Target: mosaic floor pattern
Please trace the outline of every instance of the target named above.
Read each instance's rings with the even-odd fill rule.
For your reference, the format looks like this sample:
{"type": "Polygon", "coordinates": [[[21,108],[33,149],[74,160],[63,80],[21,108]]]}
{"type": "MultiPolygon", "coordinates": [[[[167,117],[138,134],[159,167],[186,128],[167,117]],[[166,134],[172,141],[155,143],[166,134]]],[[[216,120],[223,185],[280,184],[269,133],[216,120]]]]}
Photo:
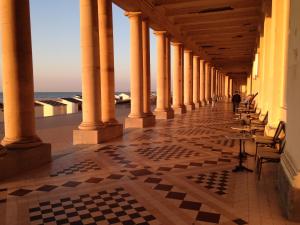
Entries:
{"type": "MultiPolygon", "coordinates": [[[[248,174],[244,173],[236,174],[231,171],[237,163],[238,142],[227,140],[224,136],[234,132],[229,128],[236,123],[230,110],[232,106],[228,103],[220,103],[213,111],[210,107],[204,107],[168,121],[158,121],[156,127],[144,129],[131,129],[127,131],[123,138],[109,143],[91,146],[84,146],[78,151],[56,157],[50,164],[0,184],[0,225],[7,225],[68,224],[77,225],[84,224],[165,225],[210,225],[214,224],[227,225],[242,225],[247,224],[260,225],[291,225],[296,223],[289,222],[282,216],[276,196],[275,173],[276,167],[272,166],[265,169],[260,182],[258,182],[255,173],[248,174]]],[[[254,167],[254,158],[248,158],[246,163],[248,167],[254,167]]],[[[247,143],[247,149],[252,152],[253,148],[251,143],[247,143]]]]}

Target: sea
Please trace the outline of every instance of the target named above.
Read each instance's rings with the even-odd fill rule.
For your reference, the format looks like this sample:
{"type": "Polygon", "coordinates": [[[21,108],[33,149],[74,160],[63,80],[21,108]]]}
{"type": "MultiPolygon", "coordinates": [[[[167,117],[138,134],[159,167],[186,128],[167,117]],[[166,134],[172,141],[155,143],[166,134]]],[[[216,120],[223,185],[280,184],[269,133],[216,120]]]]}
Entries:
{"type": "MultiPolygon", "coordinates": [[[[47,99],[53,99],[69,97],[74,97],[76,95],[82,95],[82,93],[80,92],[36,92],[35,91],[34,96],[36,100],[47,99]]],[[[0,96],[0,102],[3,102],[3,94],[1,91],[0,96]]],[[[129,94],[129,92],[116,92],[115,94],[117,95],[122,93],[129,94]]]]}

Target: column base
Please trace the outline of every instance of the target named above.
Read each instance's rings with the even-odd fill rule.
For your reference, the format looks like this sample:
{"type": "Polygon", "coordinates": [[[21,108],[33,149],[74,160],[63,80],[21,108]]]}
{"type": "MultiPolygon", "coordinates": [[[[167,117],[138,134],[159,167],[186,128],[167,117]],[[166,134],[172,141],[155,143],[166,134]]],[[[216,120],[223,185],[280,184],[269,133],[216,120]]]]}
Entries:
{"type": "Polygon", "coordinates": [[[74,145],[83,144],[98,144],[104,142],[123,136],[123,125],[121,124],[111,124],[102,127],[96,130],[73,130],[73,143],[74,145]]]}
{"type": "Polygon", "coordinates": [[[156,119],[173,119],[174,117],[174,111],[172,110],[168,110],[164,111],[156,111],[154,112],[156,119]]]}
{"type": "Polygon", "coordinates": [[[182,106],[183,107],[177,107],[173,108],[174,114],[179,115],[186,113],[186,108],[182,106]]]}
{"type": "Polygon", "coordinates": [[[129,117],[125,119],[125,128],[141,128],[150,127],[155,125],[155,116],[153,115],[147,115],[147,116],[140,118],[131,118],[129,117]]]}
{"type": "Polygon", "coordinates": [[[195,109],[197,109],[201,107],[201,102],[196,102],[198,103],[194,103],[195,109]]]}
{"type": "Polygon", "coordinates": [[[206,101],[204,100],[202,101],[201,102],[201,107],[204,107],[206,105],[206,101]]]}
{"type": "MultiPolygon", "coordinates": [[[[25,149],[10,149],[0,156],[0,179],[5,179],[24,172],[37,168],[50,162],[51,160],[51,144],[43,143],[38,146],[25,149]]],[[[1,151],[3,152],[3,148],[1,151]]]]}
{"type": "Polygon", "coordinates": [[[189,104],[191,105],[185,105],[187,111],[191,111],[195,110],[195,105],[193,104],[189,104]]]}
{"type": "Polygon", "coordinates": [[[288,219],[293,221],[300,222],[300,190],[299,186],[300,182],[300,175],[297,171],[292,164],[292,162],[287,158],[286,153],[282,156],[280,165],[278,169],[278,185],[281,208],[288,219]]]}

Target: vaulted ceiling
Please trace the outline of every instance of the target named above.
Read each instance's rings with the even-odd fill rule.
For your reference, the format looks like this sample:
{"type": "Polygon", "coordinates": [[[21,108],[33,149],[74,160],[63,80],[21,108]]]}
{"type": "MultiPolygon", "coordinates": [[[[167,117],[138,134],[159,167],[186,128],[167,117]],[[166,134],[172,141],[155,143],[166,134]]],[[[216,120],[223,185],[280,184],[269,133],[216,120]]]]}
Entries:
{"type": "Polygon", "coordinates": [[[138,0],[114,0],[115,3],[125,10],[139,10],[150,19],[150,23],[153,29],[164,29],[170,32],[174,38],[185,43],[190,48],[194,51],[199,53],[202,57],[209,60],[224,72],[233,76],[250,73],[259,34],[259,25],[261,21],[262,9],[262,0],[138,0]]]}

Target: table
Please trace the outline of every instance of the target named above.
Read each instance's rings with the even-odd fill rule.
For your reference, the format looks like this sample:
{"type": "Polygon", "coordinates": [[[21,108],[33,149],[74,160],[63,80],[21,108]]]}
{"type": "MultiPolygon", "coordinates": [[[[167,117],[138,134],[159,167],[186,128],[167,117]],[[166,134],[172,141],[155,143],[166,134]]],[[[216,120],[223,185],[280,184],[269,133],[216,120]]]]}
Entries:
{"type": "Polygon", "coordinates": [[[242,133],[240,134],[229,136],[224,136],[228,139],[233,140],[239,140],[240,142],[239,160],[239,164],[237,165],[235,169],[231,170],[234,172],[241,172],[245,171],[249,172],[253,172],[254,171],[244,166],[243,165],[243,149],[245,153],[245,146],[244,144],[246,140],[250,140],[253,139],[252,135],[246,133],[242,133]]]}

